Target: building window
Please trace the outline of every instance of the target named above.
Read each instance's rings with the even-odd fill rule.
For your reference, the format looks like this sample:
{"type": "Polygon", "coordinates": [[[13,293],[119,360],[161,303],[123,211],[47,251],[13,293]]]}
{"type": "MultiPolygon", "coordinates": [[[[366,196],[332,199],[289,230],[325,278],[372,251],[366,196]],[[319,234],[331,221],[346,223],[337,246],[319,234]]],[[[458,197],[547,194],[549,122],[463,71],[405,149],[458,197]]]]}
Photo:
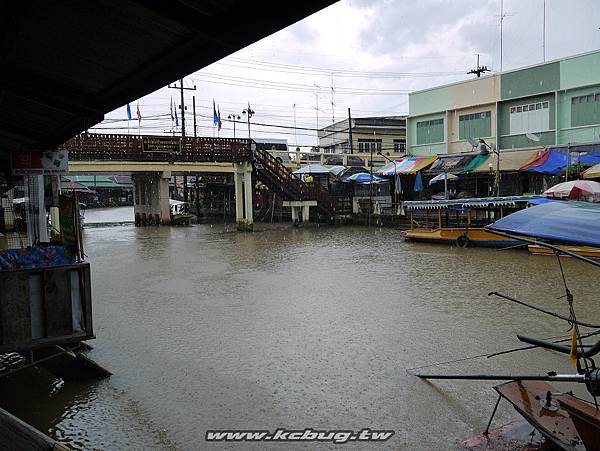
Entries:
{"type": "Polygon", "coordinates": [[[417,144],[424,144],[444,142],[444,121],[442,118],[433,120],[417,122],[417,144]]]}
{"type": "Polygon", "coordinates": [[[394,153],[402,153],[406,151],[406,143],[405,139],[394,139],[393,141],[394,149],[394,153]]]}
{"type": "Polygon", "coordinates": [[[591,125],[600,123],[600,94],[588,94],[590,95],[576,96],[571,98],[571,126],[575,127],[580,126],[591,125]]]}
{"type": "Polygon", "coordinates": [[[459,117],[459,139],[463,140],[470,138],[482,138],[491,136],[491,111],[487,111],[485,112],[480,112],[471,114],[461,115],[459,117]]]}
{"type": "Polygon", "coordinates": [[[382,139],[359,139],[358,141],[359,153],[369,153],[371,152],[376,153],[381,151],[382,147],[382,139]]]}
{"type": "Polygon", "coordinates": [[[549,131],[550,126],[549,101],[539,102],[513,107],[511,107],[509,111],[510,121],[510,134],[513,135],[549,131]]]}

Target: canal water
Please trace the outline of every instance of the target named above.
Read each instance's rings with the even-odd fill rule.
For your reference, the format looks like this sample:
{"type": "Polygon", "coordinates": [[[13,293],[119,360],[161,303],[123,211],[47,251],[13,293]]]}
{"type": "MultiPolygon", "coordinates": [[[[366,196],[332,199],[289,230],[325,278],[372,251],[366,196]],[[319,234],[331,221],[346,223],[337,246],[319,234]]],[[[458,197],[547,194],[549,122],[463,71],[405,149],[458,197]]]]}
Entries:
{"type": "MultiPolygon", "coordinates": [[[[569,336],[565,323],[487,295],[491,291],[498,291],[566,315],[567,309],[558,266],[554,257],[531,257],[524,251],[456,248],[403,242],[396,230],[364,227],[318,227],[294,228],[286,224],[256,225],[255,233],[237,233],[231,223],[176,228],[119,226],[84,229],[85,251],[92,265],[95,335],[89,356],[115,373],[110,379],[89,383],[63,383],[43,371],[31,371],[0,382],[0,404],[24,420],[77,449],[122,450],[283,449],[282,444],[206,444],[204,431],[218,429],[376,429],[396,431],[394,437],[384,444],[285,444],[294,449],[455,449],[462,439],[484,430],[495,401],[493,383],[452,381],[424,382],[406,372],[410,368],[518,347],[517,333],[541,337],[569,336]]],[[[427,372],[540,374],[549,371],[570,372],[568,357],[537,349],[490,359],[478,358],[427,368],[427,372]]],[[[564,260],[566,276],[580,318],[600,322],[596,303],[598,271],[579,262],[564,260]]],[[[87,221],[111,220],[131,210],[87,211],[87,221]]],[[[515,413],[502,402],[494,424],[511,419],[515,413]]]]}

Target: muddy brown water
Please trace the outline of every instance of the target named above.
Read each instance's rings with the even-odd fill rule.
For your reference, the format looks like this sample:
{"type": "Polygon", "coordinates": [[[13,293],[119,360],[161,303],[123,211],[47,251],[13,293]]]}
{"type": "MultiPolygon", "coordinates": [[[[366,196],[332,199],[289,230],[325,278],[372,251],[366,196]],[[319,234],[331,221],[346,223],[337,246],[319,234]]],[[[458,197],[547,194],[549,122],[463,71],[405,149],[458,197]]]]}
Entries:
{"type": "MultiPolygon", "coordinates": [[[[396,230],[360,227],[310,227],[298,229],[284,224],[257,225],[254,233],[236,233],[231,223],[174,228],[103,227],[84,230],[85,249],[92,266],[95,339],[88,355],[115,374],[110,379],[89,383],[64,383],[39,369],[0,381],[0,405],[41,430],[78,449],[186,450],[207,449],[454,449],[463,438],[484,430],[496,399],[491,382],[422,381],[406,372],[410,368],[487,353],[518,346],[517,333],[540,337],[567,336],[565,323],[486,295],[490,291],[499,291],[567,315],[558,267],[553,257],[534,257],[516,250],[465,249],[403,242],[396,230]],[[364,428],[395,430],[393,438],[382,444],[210,444],[203,441],[206,429],[275,429],[279,427],[357,430],[364,428]]],[[[491,359],[479,358],[428,368],[429,373],[516,373],[571,372],[567,357],[536,349],[491,359]]],[[[600,323],[597,305],[598,269],[568,259],[563,263],[579,317],[600,323]]],[[[502,402],[494,424],[511,419],[515,413],[502,402]]],[[[88,211],[94,219],[117,216],[126,210],[88,211]]]]}

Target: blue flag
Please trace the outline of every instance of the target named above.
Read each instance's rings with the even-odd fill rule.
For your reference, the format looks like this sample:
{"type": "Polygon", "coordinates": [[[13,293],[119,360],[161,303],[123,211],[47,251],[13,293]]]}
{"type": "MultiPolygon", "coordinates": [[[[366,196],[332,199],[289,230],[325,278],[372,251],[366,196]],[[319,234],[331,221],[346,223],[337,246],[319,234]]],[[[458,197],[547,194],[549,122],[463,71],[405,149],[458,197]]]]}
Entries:
{"type": "Polygon", "coordinates": [[[216,108],[215,101],[213,98],[213,123],[214,125],[218,125],[219,123],[219,119],[216,108]]]}
{"type": "Polygon", "coordinates": [[[132,117],[130,105],[128,102],[127,107],[127,116],[128,120],[132,120],[132,117]]]}
{"type": "Polygon", "coordinates": [[[177,111],[177,107],[175,106],[174,110],[175,124],[178,128],[179,124],[179,121],[177,111]]]}

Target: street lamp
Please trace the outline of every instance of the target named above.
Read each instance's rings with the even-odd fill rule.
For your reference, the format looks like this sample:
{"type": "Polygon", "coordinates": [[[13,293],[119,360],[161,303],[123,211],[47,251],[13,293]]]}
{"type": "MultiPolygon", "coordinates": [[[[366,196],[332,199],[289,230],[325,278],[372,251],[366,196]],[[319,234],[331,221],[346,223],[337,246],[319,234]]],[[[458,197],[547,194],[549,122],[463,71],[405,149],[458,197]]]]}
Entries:
{"type": "Polygon", "coordinates": [[[499,189],[500,177],[500,154],[498,150],[491,146],[486,143],[484,139],[479,138],[480,150],[480,155],[487,156],[491,152],[497,155],[497,160],[495,182],[495,194],[498,198],[500,193],[499,189]]]}
{"type": "Polygon", "coordinates": [[[228,119],[233,122],[233,130],[234,138],[236,138],[236,121],[238,121],[242,118],[239,115],[231,114],[229,116],[228,114],[228,119]]]}
{"type": "Polygon", "coordinates": [[[248,135],[250,140],[251,139],[250,128],[250,121],[251,117],[255,114],[255,111],[251,109],[250,104],[248,101],[248,108],[243,110],[242,113],[244,115],[247,117],[248,131],[248,135]]]}
{"type": "Polygon", "coordinates": [[[392,160],[381,152],[382,151],[378,151],[377,154],[378,155],[382,157],[389,162],[393,163],[394,165],[394,195],[395,203],[397,203],[398,202],[396,188],[396,178],[398,177],[397,170],[397,164],[396,160],[392,160]]]}

